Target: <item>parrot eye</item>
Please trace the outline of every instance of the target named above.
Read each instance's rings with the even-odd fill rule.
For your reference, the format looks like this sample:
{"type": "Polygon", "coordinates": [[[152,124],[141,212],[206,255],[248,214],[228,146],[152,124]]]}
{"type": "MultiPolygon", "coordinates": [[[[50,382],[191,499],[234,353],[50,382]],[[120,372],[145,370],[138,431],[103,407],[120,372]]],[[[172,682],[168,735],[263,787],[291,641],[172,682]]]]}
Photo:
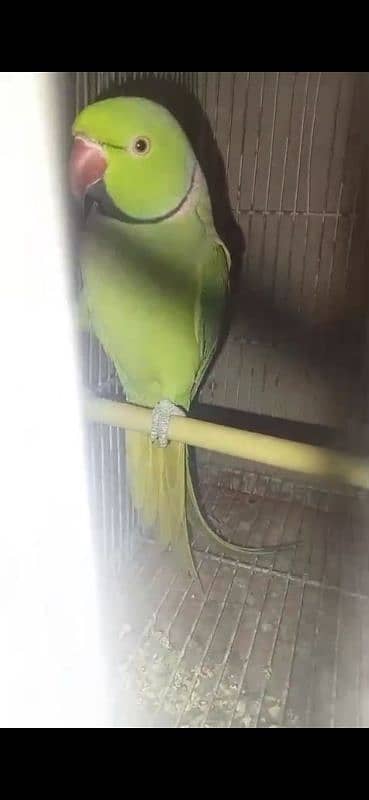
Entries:
{"type": "Polygon", "coordinates": [[[133,152],[138,155],[143,155],[148,153],[150,149],[150,140],[145,137],[139,137],[134,140],[133,145],[133,152]]]}

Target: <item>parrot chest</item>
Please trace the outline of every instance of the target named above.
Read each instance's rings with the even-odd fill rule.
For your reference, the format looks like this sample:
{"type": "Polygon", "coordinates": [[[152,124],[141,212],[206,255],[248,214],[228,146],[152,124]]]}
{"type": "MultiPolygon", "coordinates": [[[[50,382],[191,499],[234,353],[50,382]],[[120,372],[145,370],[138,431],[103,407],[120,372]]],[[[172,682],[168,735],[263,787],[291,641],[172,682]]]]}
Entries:
{"type": "Polygon", "coordinates": [[[81,258],[85,292],[93,329],[105,350],[114,363],[127,395],[132,401],[151,405],[165,397],[187,407],[192,386],[200,364],[200,352],[195,333],[195,308],[198,289],[196,273],[181,259],[175,260],[171,251],[156,250],[147,243],[120,242],[111,238],[90,233],[85,241],[81,258]]]}

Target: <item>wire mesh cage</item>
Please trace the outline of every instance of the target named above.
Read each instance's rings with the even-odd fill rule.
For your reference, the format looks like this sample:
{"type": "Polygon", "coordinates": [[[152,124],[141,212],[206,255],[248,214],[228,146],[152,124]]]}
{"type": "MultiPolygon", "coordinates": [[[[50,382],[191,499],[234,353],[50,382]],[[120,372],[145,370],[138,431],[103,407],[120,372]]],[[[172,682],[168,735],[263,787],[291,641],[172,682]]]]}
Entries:
{"type": "Polygon", "coordinates": [[[352,386],[361,366],[356,363],[351,373],[347,345],[358,332],[366,315],[367,291],[367,152],[366,77],[353,73],[210,73],[204,76],[206,106],[226,165],[231,206],[243,232],[246,252],[239,288],[238,308],[231,334],[202,396],[222,406],[236,403],[239,408],[284,418],[320,424],[341,425],[350,414],[357,414],[352,386]]]}
{"type": "MultiPolygon", "coordinates": [[[[337,431],[367,420],[368,216],[368,75],[359,73],[317,72],[201,72],[193,73],[74,73],[73,78],[74,112],[97,98],[123,93],[148,96],[170,107],[188,133],[208,181],[217,229],[232,253],[232,320],[226,340],[201,389],[194,415],[219,421],[236,419],[240,429],[265,420],[305,425],[310,437],[316,428],[337,431]]],[[[111,609],[119,631],[118,660],[133,663],[134,686],[154,703],[156,724],[190,727],[368,726],[369,552],[365,524],[366,493],[340,490],[295,479],[293,475],[201,451],[196,455],[203,502],[236,542],[258,545],[297,537],[303,548],[296,553],[231,561],[199,539],[195,541],[204,593],[176,573],[170,560],[143,549],[139,525],[129,498],[123,432],[115,427],[91,423],[87,440],[94,525],[103,563],[119,572],[133,559],[134,571],[125,573],[125,589],[138,609],[133,634],[121,618],[121,583],[111,609]]],[[[83,336],[84,381],[94,393],[119,400],[124,396],[113,366],[92,334],[83,336]]],[[[120,702],[127,714],[128,694],[121,695],[122,671],[118,673],[120,702]]]]}

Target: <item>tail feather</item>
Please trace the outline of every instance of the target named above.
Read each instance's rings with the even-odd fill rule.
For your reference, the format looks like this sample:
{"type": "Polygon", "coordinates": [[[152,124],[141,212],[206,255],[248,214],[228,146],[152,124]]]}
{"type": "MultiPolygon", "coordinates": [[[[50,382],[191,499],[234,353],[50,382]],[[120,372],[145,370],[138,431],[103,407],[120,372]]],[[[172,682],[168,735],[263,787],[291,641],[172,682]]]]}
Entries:
{"type": "Polygon", "coordinates": [[[146,434],[126,431],[126,447],[129,485],[133,504],[137,510],[144,526],[148,528],[155,525],[163,548],[171,546],[183,565],[194,576],[198,576],[192,554],[186,509],[186,460],[185,445],[172,441],[166,448],[155,447],[146,434]]]}
{"type": "Polygon", "coordinates": [[[272,555],[278,552],[293,549],[300,543],[296,541],[277,545],[256,547],[250,546],[242,546],[226,540],[213,529],[206,520],[200,509],[192,481],[188,449],[187,451],[187,488],[188,492],[187,499],[187,505],[188,517],[192,527],[198,530],[218,545],[222,547],[225,552],[229,552],[232,555],[272,555]]]}
{"type": "Polygon", "coordinates": [[[144,526],[148,528],[155,526],[163,548],[171,546],[184,568],[188,570],[193,577],[198,577],[190,543],[190,527],[197,532],[202,532],[206,537],[222,547],[223,551],[238,556],[248,554],[270,554],[295,547],[296,542],[268,547],[251,547],[239,545],[224,539],[208,524],[199,507],[191,477],[188,449],[184,444],[171,441],[166,448],[154,447],[147,435],[134,432],[126,431],[126,445],[129,486],[133,503],[144,526]]]}

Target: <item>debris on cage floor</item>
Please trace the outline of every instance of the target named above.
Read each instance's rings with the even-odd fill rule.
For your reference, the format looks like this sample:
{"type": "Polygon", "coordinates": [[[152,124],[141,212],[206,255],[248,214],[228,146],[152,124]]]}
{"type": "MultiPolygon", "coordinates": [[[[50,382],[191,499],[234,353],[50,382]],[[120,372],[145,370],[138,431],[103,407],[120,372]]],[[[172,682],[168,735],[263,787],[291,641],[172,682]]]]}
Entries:
{"type": "Polygon", "coordinates": [[[208,542],[196,540],[197,561],[203,588],[177,571],[171,553],[160,553],[155,544],[141,541],[134,564],[110,584],[109,615],[109,640],[113,655],[115,724],[120,727],[369,727],[369,536],[366,529],[365,498],[294,486],[292,482],[250,474],[241,490],[213,483],[206,486],[205,508],[221,523],[222,535],[253,546],[300,540],[299,548],[270,556],[244,556],[242,562],[229,560],[218,551],[207,552],[208,542]]]}

